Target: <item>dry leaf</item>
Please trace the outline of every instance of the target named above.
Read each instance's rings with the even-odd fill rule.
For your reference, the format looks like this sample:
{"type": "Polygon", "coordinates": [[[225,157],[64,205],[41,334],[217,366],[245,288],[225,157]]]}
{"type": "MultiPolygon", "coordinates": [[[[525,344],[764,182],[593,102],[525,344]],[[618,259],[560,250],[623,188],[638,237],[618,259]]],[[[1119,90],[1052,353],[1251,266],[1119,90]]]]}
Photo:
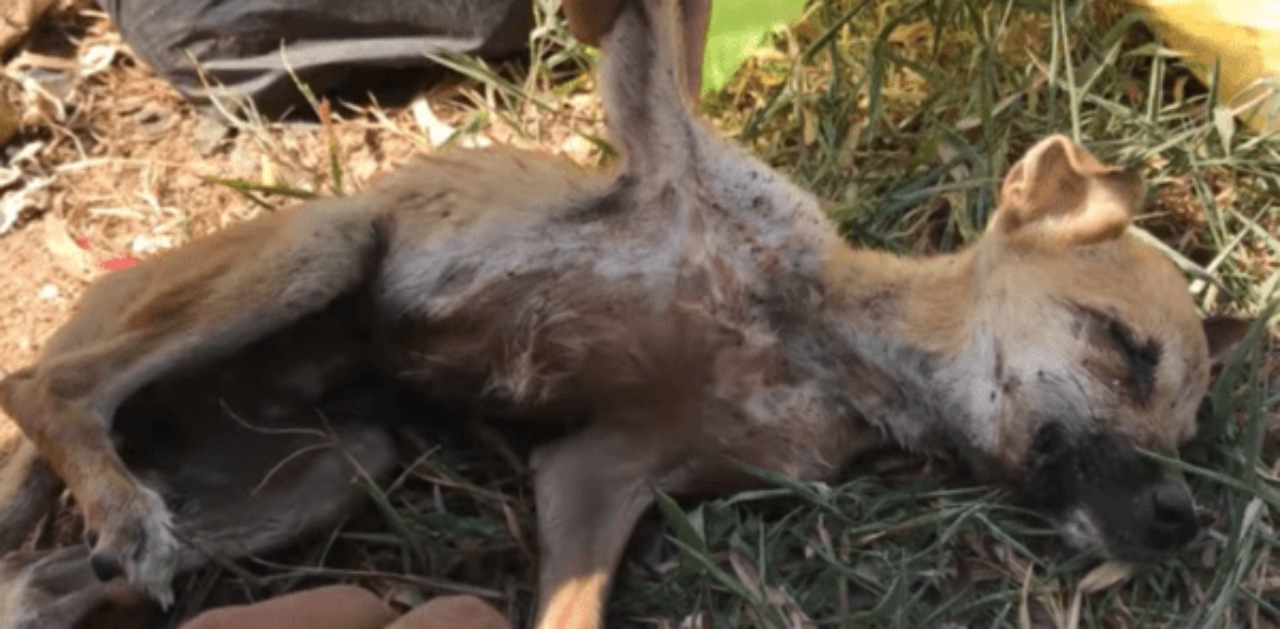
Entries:
{"type": "Polygon", "coordinates": [[[1134,573],[1134,566],[1130,563],[1115,561],[1108,561],[1096,567],[1083,577],[1077,586],[1077,590],[1085,595],[1091,595],[1107,589],[1129,578],[1134,573]]]}
{"type": "Polygon", "coordinates": [[[88,281],[93,277],[91,256],[89,252],[82,248],[68,232],[66,220],[53,216],[47,216],[43,221],[44,227],[44,243],[47,249],[51,254],[56,265],[63,271],[72,277],[82,281],[88,281]]]}

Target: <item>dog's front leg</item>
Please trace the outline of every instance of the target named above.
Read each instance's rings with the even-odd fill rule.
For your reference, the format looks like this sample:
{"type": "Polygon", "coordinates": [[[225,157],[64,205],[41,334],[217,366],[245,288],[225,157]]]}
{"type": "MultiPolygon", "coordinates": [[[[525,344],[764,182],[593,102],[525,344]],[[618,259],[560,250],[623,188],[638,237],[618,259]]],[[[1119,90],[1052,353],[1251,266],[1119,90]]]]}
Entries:
{"type": "Polygon", "coordinates": [[[41,381],[33,369],[12,374],[4,383],[3,405],[46,457],[81,505],[91,544],[96,547],[90,559],[94,572],[105,581],[127,570],[131,579],[165,605],[172,601],[169,586],[176,560],[177,544],[170,531],[170,518],[162,499],[154,492],[138,484],[129,473],[110,440],[109,419],[96,416],[91,406],[78,399],[63,399],[63,382],[55,381],[51,386],[41,381]]]}
{"type": "Polygon", "coordinates": [[[353,201],[326,201],[241,224],[129,269],[110,275],[87,292],[75,317],[51,340],[36,366],[12,374],[0,384],[0,403],[72,492],[83,512],[93,550],[90,561],[96,575],[105,581],[123,573],[131,584],[166,605],[172,599],[170,584],[180,556],[163,499],[132,476],[111,442],[111,430],[116,408],[134,392],[168,373],[230,356],[250,343],[324,307],[368,278],[378,248],[373,218],[353,201]]]}
{"type": "Polygon", "coordinates": [[[646,444],[654,443],[652,437],[606,426],[594,426],[581,433],[539,449],[533,456],[538,525],[541,544],[537,629],[593,629],[602,626],[603,614],[613,575],[637,520],[653,502],[651,480],[662,457],[646,444]]]}

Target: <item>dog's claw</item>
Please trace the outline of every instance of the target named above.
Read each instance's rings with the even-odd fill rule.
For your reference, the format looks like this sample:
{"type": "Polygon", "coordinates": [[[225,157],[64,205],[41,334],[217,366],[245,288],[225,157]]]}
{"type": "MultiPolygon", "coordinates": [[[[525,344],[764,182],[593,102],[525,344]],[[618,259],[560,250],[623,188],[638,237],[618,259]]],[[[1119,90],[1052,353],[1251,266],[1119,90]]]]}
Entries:
{"type": "Polygon", "coordinates": [[[96,577],[105,582],[123,575],[131,585],[145,592],[166,610],[173,602],[171,585],[178,559],[178,543],[170,529],[171,521],[170,515],[159,494],[141,486],[137,498],[128,506],[117,505],[108,511],[105,520],[96,527],[92,537],[96,537],[89,562],[96,577]]]}

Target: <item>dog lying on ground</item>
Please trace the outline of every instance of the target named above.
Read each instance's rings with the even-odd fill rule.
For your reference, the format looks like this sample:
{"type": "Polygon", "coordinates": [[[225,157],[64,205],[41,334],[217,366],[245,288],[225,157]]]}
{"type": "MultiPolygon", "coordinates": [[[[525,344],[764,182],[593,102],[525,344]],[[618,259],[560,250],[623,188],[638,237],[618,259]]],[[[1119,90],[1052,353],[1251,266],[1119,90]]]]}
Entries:
{"type": "Polygon", "coordinates": [[[200,565],[211,552],[237,556],[282,544],[340,515],[357,496],[348,481],[358,468],[374,475],[390,466],[391,446],[375,425],[340,425],[332,442],[298,431],[259,431],[214,417],[211,405],[259,404],[258,423],[277,427],[351,375],[380,369],[425,394],[486,416],[564,425],[571,431],[531,455],[540,542],[538,627],[600,627],[610,581],[634,525],[659,490],[679,495],[731,492],[760,484],[750,466],[801,479],[826,479],[844,463],[887,445],[956,459],[989,481],[1006,484],[1059,522],[1070,544],[1136,558],[1180,548],[1199,533],[1196,512],[1185,482],[1140,454],[1140,448],[1171,453],[1191,436],[1212,360],[1242,338],[1243,321],[1199,318],[1182,275],[1157,251],[1124,234],[1143,192],[1134,174],[1102,164],[1063,136],[1038,142],[1007,174],[992,223],[976,244],[954,255],[912,259],[848,247],[824,218],[817,200],[700,124],[685,93],[673,0],[646,0],[628,4],[605,40],[600,80],[612,138],[623,158],[612,174],[586,175],[554,158],[508,150],[461,152],[419,159],[358,197],[316,201],[236,226],[100,280],[35,364],[5,379],[0,402],[29,439],[7,463],[0,541],[14,548],[64,482],[83,512],[90,547],[34,557],[10,556],[1,567],[5,626],[64,627],[102,601],[140,591],[168,604],[174,573],[200,565]],[[177,409],[178,420],[155,421],[154,406],[177,409]],[[308,452],[274,474],[277,463],[299,449],[308,452]]]}

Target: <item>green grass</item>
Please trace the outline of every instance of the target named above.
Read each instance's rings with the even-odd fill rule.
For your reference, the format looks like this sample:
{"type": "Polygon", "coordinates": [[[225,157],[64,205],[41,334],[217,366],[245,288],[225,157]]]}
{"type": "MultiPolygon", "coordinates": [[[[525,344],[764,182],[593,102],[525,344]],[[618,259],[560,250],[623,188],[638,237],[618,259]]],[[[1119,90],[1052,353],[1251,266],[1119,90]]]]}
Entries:
{"type": "MultiPolygon", "coordinates": [[[[956,249],[978,236],[994,208],[1000,175],[1034,140],[1053,132],[1067,133],[1107,161],[1128,164],[1145,174],[1151,193],[1135,228],[1163,245],[1190,275],[1197,302],[1207,312],[1274,316],[1280,279],[1277,196],[1280,186],[1280,143],[1236,126],[1220,114],[1213,86],[1199,84],[1138,15],[1110,2],[978,0],[817,0],[791,32],[775,37],[772,54],[757,55],[721,92],[704,97],[703,108],[721,129],[831,203],[830,214],[851,241],[916,254],[956,249]]],[[[706,627],[978,627],[1073,626],[1272,627],[1280,625],[1280,485],[1277,481],[1277,364],[1269,333],[1259,325],[1254,343],[1231,358],[1203,408],[1199,435],[1175,465],[1186,471],[1210,531],[1189,552],[1158,565],[1133,569],[1066,554],[1046,522],[1008,506],[991,489],[971,488],[911,461],[892,461],[892,473],[852,473],[836,486],[776,481],[774,489],[692,503],[666,501],[640,527],[611,603],[610,616],[616,625],[671,626],[695,617],[706,627]]],[[[518,619],[528,619],[533,596],[533,524],[528,487],[518,473],[476,448],[422,446],[420,463],[377,492],[376,508],[333,535],[333,545],[298,562],[367,565],[368,572],[265,570],[270,574],[353,578],[391,588],[403,603],[448,590],[481,591],[518,619]]],[[[573,44],[547,0],[537,1],[541,21],[533,40],[534,61],[513,71],[457,56],[442,60],[472,80],[475,109],[465,134],[503,123],[534,140],[588,88],[594,54],[573,44]]],[[[591,131],[583,131],[606,161],[610,152],[591,131]]]]}

